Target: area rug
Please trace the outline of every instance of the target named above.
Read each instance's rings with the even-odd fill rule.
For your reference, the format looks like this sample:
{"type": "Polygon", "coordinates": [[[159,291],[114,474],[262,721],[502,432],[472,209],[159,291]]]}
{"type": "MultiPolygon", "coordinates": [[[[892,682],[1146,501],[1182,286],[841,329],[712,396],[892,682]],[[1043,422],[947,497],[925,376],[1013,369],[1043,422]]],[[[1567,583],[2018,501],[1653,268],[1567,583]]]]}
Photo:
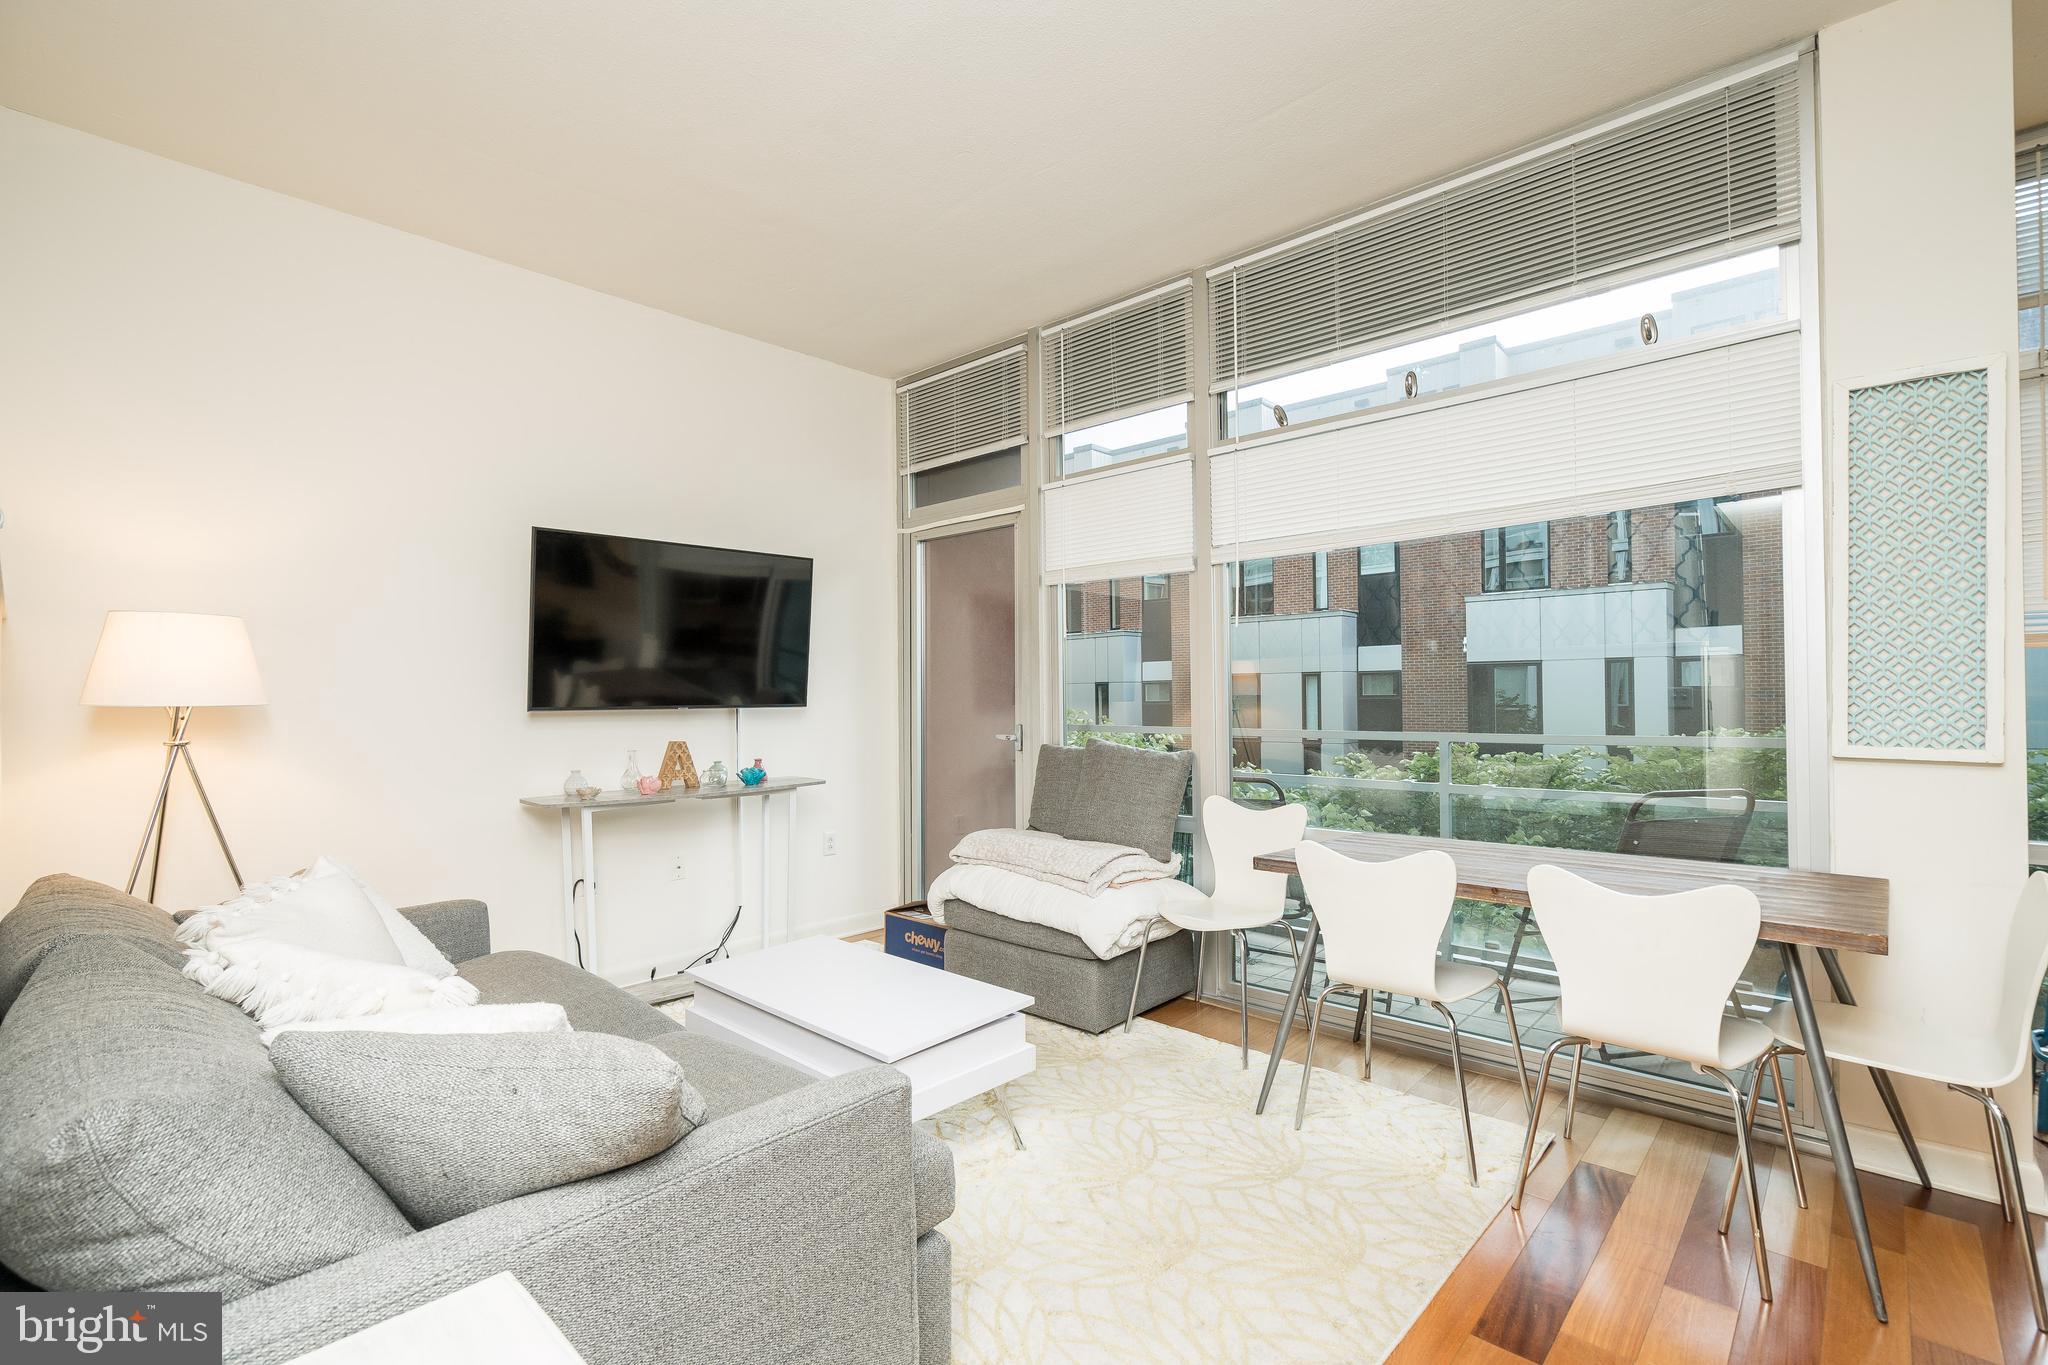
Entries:
{"type": "Polygon", "coordinates": [[[1038,1070],[1004,1092],[1027,1147],[1020,1152],[985,1096],[924,1121],[955,1150],[957,1210],[942,1226],[953,1255],[953,1359],[961,1365],[1015,1365],[1019,1362],[1376,1361],[1384,1358],[1511,1194],[1522,1137],[1521,1125],[1474,1115],[1480,1185],[1468,1185],[1457,1109],[1317,1069],[1304,1130],[1292,1128],[1300,1066],[1283,1063],[1266,1115],[1252,1114],[1263,1058],[1241,1071],[1237,1047],[1147,1020],[1097,1037],[1030,1018],[1038,1070]]]}

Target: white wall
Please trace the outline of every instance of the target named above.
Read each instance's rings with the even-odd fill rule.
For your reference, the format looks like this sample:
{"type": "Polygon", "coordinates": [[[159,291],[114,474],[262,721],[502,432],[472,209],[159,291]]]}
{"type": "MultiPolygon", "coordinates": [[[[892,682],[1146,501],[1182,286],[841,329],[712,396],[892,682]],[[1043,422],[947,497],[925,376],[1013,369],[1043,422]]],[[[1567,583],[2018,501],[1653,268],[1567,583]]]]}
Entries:
{"type": "MultiPolygon", "coordinates": [[[[1900,0],[1820,33],[1818,46],[1822,362],[1828,385],[1915,366],[2003,354],[2009,381],[2017,363],[2011,164],[2013,105],[2009,0],[1900,0]]],[[[2024,876],[2025,784],[2020,585],[2016,573],[2006,585],[2007,761],[1996,766],[1836,761],[1830,764],[1832,867],[1839,871],[1887,877],[1892,889],[1891,955],[1884,959],[1843,955],[1860,1002],[1915,1018],[1989,1009],[2006,919],[2024,876]]],[[[1977,1105],[1928,1086],[1901,1085],[1920,1135],[1982,1151],[1983,1121],[1977,1105]]],[[[1851,1121],[1883,1126],[1882,1112],[1863,1073],[1845,1070],[1842,1088],[1851,1121]]],[[[2019,564],[2017,437],[2009,458],[2008,560],[2019,564]]],[[[2018,1127],[2031,1108],[2019,1084],[2003,1097],[2018,1127]]],[[[1885,1139],[1857,1134],[1858,1156],[1884,1157],[1885,1139]]]]}
{"type": "MultiPolygon", "coordinates": [[[[519,795],[557,791],[570,766],[615,786],[629,746],[651,772],[668,738],[689,739],[700,766],[732,753],[732,712],[530,716],[523,710],[529,527],[540,524],[811,555],[817,559],[810,708],[748,715],[745,757],[831,782],[801,798],[792,918],[797,931],[874,922],[900,889],[895,567],[888,383],[2,110],[0,114],[0,550],[9,596],[0,702],[0,909],[35,875],[58,870],[123,881],[160,762],[161,715],[82,709],[76,698],[106,609],[221,611],[246,616],[272,700],[264,709],[199,714],[195,751],[246,875],[288,872],[324,849],[350,859],[400,902],[469,894],[489,901],[499,946],[561,950],[556,819],[520,809],[519,795]]],[[[729,814],[721,807],[660,808],[604,818],[605,966],[671,965],[714,932],[731,900],[729,814]],[[671,853],[688,855],[690,879],[668,880],[671,853]]],[[[164,904],[201,904],[231,888],[182,780],[165,861],[164,904]]]]}

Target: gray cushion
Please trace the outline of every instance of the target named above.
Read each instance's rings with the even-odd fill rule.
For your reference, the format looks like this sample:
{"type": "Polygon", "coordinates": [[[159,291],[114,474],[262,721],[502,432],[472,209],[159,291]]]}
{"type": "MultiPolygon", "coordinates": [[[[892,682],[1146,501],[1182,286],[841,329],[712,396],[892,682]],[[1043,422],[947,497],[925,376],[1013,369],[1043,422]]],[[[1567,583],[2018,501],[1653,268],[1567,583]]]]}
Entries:
{"type": "Polygon", "coordinates": [[[373,1180],[283,1091],[252,1019],[132,943],[109,937],[81,937],[50,950],[0,1026],[0,1262],[49,1289],[140,1289],[216,1291],[232,1298],[410,1235],[412,1228],[373,1180]]]}
{"type": "Polygon", "coordinates": [[[1051,927],[998,914],[968,902],[955,899],[946,901],[945,912],[949,933],[956,930],[998,940],[1041,952],[1093,962],[1101,961],[1084,940],[1077,936],[1051,927]]]}
{"type": "Polygon", "coordinates": [[[679,1029],[678,1021],[581,968],[544,954],[519,950],[494,953],[459,964],[458,975],[477,985],[481,1004],[547,1002],[563,1005],[573,1030],[645,1040],[679,1029]]]}
{"type": "Polygon", "coordinates": [[[673,1059],[643,1042],[603,1034],[547,1033],[415,1035],[395,1033],[286,1031],[275,1037],[271,1060],[285,1088],[382,1186],[413,1221],[428,1227],[516,1197],[612,1171],[656,1155],[684,1137],[704,1117],[705,1103],[673,1059]]]}
{"type": "MultiPolygon", "coordinates": [[[[676,1059],[705,1098],[707,1125],[814,1081],[790,1067],[725,1042],[693,1034],[686,1030],[651,1040],[651,1044],[676,1059]]],[[[919,1126],[910,1133],[917,1233],[923,1234],[951,1215],[955,1202],[955,1177],[951,1148],[919,1126]]]]}
{"type": "Polygon", "coordinates": [[[1080,788],[1083,752],[1081,748],[1046,744],[1039,747],[1028,825],[1029,829],[1068,836],[1071,811],[1080,788]]]}
{"type": "Polygon", "coordinates": [[[1193,772],[1192,751],[1171,752],[1134,748],[1091,739],[1082,754],[1080,785],[1063,836],[1140,848],[1153,858],[1164,860],[1172,854],[1174,826],[1193,772]]]}
{"type": "Polygon", "coordinates": [[[27,889],[17,907],[0,919],[0,1016],[8,1011],[45,954],[60,944],[84,934],[134,943],[152,958],[181,966],[183,948],[175,941],[173,918],[157,907],[105,885],[69,874],[42,877],[27,889]]]}

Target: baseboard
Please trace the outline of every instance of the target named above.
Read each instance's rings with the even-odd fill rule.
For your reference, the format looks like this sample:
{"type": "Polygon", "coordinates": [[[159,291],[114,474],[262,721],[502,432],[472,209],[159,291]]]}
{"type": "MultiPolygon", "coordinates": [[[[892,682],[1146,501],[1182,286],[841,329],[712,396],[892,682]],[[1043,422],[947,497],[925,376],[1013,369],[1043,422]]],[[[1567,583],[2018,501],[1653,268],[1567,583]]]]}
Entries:
{"type": "MultiPolygon", "coordinates": [[[[607,965],[601,975],[604,979],[622,987],[646,982],[652,976],[666,976],[680,972],[689,958],[677,955],[644,958],[622,964],[607,965]]],[[[790,937],[843,936],[871,931],[882,927],[881,912],[857,913],[821,922],[807,922],[795,927],[790,937]]],[[[746,934],[744,928],[735,934],[731,948],[741,954],[758,947],[758,938],[746,934]]],[[[770,946],[784,940],[774,937],[770,946]]]]}
{"type": "MultiPolygon", "coordinates": [[[[1931,1182],[1941,1190],[1993,1203],[1999,1199],[1995,1172],[1988,1147],[1973,1149],[1915,1139],[1931,1182]]],[[[1915,1184],[1919,1181],[1903,1144],[1891,1127],[1878,1128],[1849,1124],[1849,1142],[1860,1169],[1915,1184]]],[[[2044,1183],[2038,1164],[2032,1158],[2032,1139],[2026,1131],[2016,1131],[2022,1182],[2028,1208],[2038,1214],[2048,1214],[2048,1183],[2044,1183]]],[[[1815,1170],[1810,1153],[1806,1169],[1810,1180],[1815,1170]]]]}

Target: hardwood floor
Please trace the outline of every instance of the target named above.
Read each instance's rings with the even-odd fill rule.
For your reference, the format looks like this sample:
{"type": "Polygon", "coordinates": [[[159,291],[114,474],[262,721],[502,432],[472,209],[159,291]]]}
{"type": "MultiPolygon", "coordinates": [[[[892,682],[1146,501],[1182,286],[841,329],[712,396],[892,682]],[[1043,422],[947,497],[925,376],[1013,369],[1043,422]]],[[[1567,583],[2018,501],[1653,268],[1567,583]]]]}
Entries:
{"type": "MultiPolygon", "coordinates": [[[[1601,1365],[1728,1363],[1971,1365],[2048,1361],[2048,1337],[2035,1332],[2021,1239],[1994,1205],[1867,1174],[1862,1183],[1892,1321],[1881,1327],[1872,1316],[1856,1254],[1836,1202],[1832,1169],[1822,1157],[1805,1158],[1810,1207],[1799,1210],[1783,1150],[1759,1145],[1763,1214],[1774,1298],[1767,1306],[1757,1295],[1746,1211],[1741,1203],[1726,1241],[1715,1232],[1735,1147],[1732,1137],[1583,1100],[1572,1141],[1555,1143],[1534,1172],[1522,1211],[1502,1210],[1391,1355],[1396,1365],[1601,1365]]],[[[1449,1068],[1383,1043],[1374,1051],[1374,1082],[1455,1102],[1449,1068]]],[[[1240,1022],[1233,1008],[1178,999],[1145,1017],[1235,1044],[1240,1022]]],[[[1474,1108],[1519,1121],[1521,1100],[1512,1082],[1474,1077],[1474,1108]]],[[[1359,1076],[1363,1049],[1328,1034],[1317,1041],[1317,1066],[1359,1076]]],[[[1272,1021],[1252,1019],[1252,1047],[1262,1057],[1273,1035],[1272,1021]]],[[[1546,1104],[1546,1127],[1562,1105],[1561,1090],[1546,1104]]],[[[1287,1055],[1299,1059],[1303,1036],[1296,1030],[1287,1055]]]]}

